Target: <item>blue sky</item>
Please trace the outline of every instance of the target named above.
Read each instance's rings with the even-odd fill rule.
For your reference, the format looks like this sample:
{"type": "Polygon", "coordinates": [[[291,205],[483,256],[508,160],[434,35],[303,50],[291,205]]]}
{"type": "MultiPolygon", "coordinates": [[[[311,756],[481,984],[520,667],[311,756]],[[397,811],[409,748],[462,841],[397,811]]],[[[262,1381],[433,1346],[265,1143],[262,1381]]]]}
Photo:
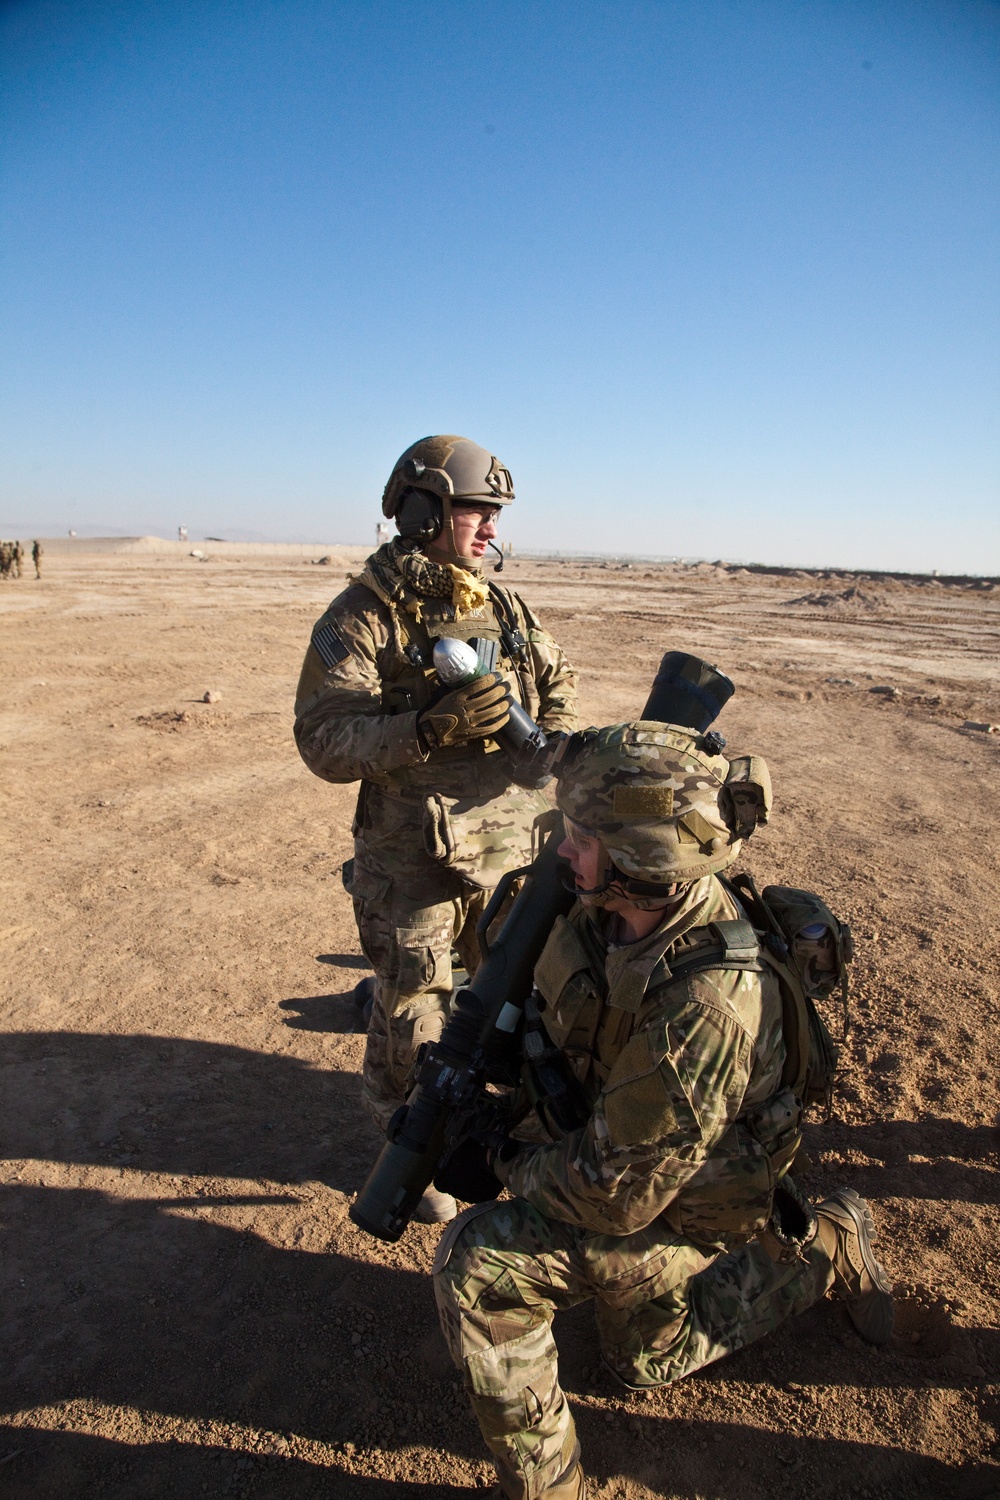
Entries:
{"type": "Polygon", "coordinates": [[[518,496],[503,530],[518,546],[716,556],[795,563],[1000,572],[998,183],[1000,6],[990,0],[665,0],[635,4],[262,0],[10,0],[0,6],[2,333],[0,525],[210,531],[350,542],[370,539],[383,483],[398,452],[427,431],[460,431],[494,450],[513,472],[518,496]]]}

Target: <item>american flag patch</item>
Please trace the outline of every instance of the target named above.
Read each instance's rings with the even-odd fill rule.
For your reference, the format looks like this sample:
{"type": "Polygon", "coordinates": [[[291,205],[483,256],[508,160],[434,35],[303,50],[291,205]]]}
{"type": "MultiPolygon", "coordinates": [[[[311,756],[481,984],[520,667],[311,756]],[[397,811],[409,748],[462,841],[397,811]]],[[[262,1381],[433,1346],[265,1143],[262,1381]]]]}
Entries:
{"type": "Polygon", "coordinates": [[[328,621],[323,621],[315,628],[311,638],[312,644],[326,667],[330,669],[349,656],[350,652],[334,628],[328,621]]]}

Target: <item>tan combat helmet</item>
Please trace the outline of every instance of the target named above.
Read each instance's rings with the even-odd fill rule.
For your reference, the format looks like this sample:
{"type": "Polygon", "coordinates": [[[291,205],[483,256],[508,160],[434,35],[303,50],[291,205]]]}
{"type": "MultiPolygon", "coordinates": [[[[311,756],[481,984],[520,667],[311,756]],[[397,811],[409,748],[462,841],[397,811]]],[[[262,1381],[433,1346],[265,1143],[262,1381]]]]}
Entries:
{"type": "Polygon", "coordinates": [[[726,868],[738,856],[742,841],[769,818],[772,791],[766,764],[760,757],[741,757],[731,761],[716,751],[717,737],[694,734],[687,728],[640,720],[573,735],[557,769],[556,803],[566,816],[599,840],[607,856],[604,891],[614,884],[638,904],[652,906],[665,899],[673,885],[689,883],[726,868]]]}
{"type": "Polygon", "coordinates": [[[510,472],[487,450],[461,436],[451,434],[425,437],[409,447],[396,462],[383,493],[382,508],[385,516],[395,519],[401,535],[423,544],[433,541],[443,532],[453,562],[465,567],[479,565],[459,554],[455,545],[451,511],[452,503],[486,503],[502,506],[513,502],[514,492],[510,472]]]}

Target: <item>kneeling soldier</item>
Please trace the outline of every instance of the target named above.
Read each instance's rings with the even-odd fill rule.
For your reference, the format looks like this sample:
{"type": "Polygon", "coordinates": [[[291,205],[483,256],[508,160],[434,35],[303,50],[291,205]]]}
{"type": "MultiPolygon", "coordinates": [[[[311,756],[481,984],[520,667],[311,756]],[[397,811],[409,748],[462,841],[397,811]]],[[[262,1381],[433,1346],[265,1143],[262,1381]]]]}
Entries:
{"type": "Polygon", "coordinates": [[[770,792],[739,781],[711,737],[648,722],[574,735],[559,778],[557,801],[566,821],[562,853],[572,868],[580,898],[568,917],[558,919],[535,971],[535,992],[527,1008],[521,1090],[515,1095],[509,1140],[482,1148],[512,1198],[471,1207],[454,1222],[439,1248],[434,1278],[442,1326],[509,1500],[582,1499],[585,1489],[573,1419],[560,1387],[551,1325],[555,1311],[594,1298],[603,1361],[627,1388],[644,1389],[674,1381],[755,1340],[831,1292],[844,1300],[858,1333],[874,1344],[886,1343],[892,1330],[892,1293],[872,1250],[873,1226],[867,1204],[848,1188],[812,1208],[785,1175],[801,1137],[802,1040],[783,1019],[782,982],[732,889],[718,878],[755,824],[747,809],[756,795],[765,818],[770,792]],[[790,1241],[773,1216],[776,1190],[799,1227],[790,1241]]]}

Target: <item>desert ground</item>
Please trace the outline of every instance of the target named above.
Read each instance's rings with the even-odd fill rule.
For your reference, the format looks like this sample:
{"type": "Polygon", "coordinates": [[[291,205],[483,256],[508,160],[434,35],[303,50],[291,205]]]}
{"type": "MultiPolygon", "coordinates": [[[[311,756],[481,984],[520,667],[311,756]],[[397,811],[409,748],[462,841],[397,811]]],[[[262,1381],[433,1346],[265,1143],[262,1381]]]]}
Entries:
{"type": "MultiPolygon", "coordinates": [[[[365,971],[341,878],[356,788],[327,786],[305,771],[291,739],[293,693],[310,626],[345,578],[343,559],[94,554],[48,556],[43,577],[0,584],[3,678],[0,765],[3,769],[2,1310],[0,1493],[7,1500],[223,1496],[392,1500],[470,1495],[493,1482],[483,1447],[437,1330],[428,1268],[441,1230],[414,1224],[396,1247],[369,1240],[346,1215],[379,1144],[359,1102],[362,1047],[348,993],[365,971]]],[[[900,1289],[896,1335],[889,1350],[866,1347],[830,1300],[760,1344],[647,1400],[628,1399],[601,1375],[589,1308],[556,1319],[563,1380],[577,1418],[593,1496],[606,1500],[790,1500],[794,1497],[1000,1496],[995,1427],[1000,1419],[1000,1133],[997,1128],[1000,735],[964,726],[1000,720],[1000,587],[985,581],[762,573],[712,566],[621,566],[520,559],[504,574],[538,610],[580,670],[583,723],[636,717],[662,651],[686,648],[720,664],[738,685],[719,722],[732,750],[764,753],[775,781],[775,813],[743,861],[759,880],[818,887],[855,932],[851,1027],[831,1118],[810,1124],[805,1185],[813,1196],[849,1183],[872,1201],[881,1255],[900,1289]]]]}

